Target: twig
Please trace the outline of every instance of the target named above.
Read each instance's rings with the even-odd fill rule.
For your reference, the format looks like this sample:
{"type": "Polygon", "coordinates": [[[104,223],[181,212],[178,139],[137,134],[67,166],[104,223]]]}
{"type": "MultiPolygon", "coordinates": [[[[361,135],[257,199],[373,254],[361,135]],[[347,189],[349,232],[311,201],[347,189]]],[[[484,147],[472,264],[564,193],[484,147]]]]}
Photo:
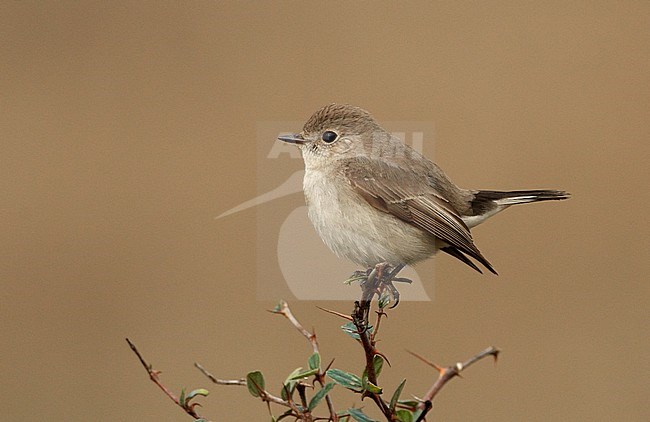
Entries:
{"type": "Polygon", "coordinates": [[[377,315],[377,318],[375,326],[372,334],[371,335],[371,342],[374,344],[378,333],[382,317],[383,316],[388,317],[388,314],[382,309],[378,309],[380,310],[375,311],[377,315]]]}
{"type": "Polygon", "coordinates": [[[236,379],[226,380],[217,378],[209,372],[199,363],[195,363],[194,366],[198,369],[207,377],[214,383],[220,385],[233,385],[246,386],[247,384],[245,379],[236,379]]]}
{"type": "Polygon", "coordinates": [[[352,317],[349,316],[339,312],[325,308],[319,306],[315,306],[319,309],[325,312],[338,316],[351,322],[353,321],[352,317]]]}
{"type": "MultiPolygon", "coordinates": [[[[377,377],[374,366],[374,356],[378,353],[375,347],[375,337],[368,334],[368,318],[372,300],[377,291],[377,286],[382,274],[376,274],[382,270],[377,267],[370,272],[367,281],[361,285],[362,289],[361,299],[355,302],[352,319],[357,331],[364,352],[366,363],[365,371],[369,382],[377,386],[378,384],[377,377]]],[[[389,407],[378,394],[364,391],[363,396],[368,396],[373,400],[387,419],[389,421],[393,420],[392,412],[389,407]]]]}
{"type": "Polygon", "coordinates": [[[491,346],[472,357],[464,362],[459,362],[452,366],[442,368],[428,361],[422,357],[412,352],[408,352],[433,367],[439,372],[439,376],[432,386],[423,397],[421,402],[417,407],[423,411],[415,422],[421,422],[425,420],[426,414],[432,409],[432,402],[434,398],[445,385],[449,381],[453,378],[460,375],[463,370],[480,360],[489,356],[493,356],[495,363],[500,351],[496,348],[491,346]]]}
{"type": "MultiPolygon", "coordinates": [[[[289,320],[294,327],[310,342],[313,352],[320,355],[318,342],[315,330],[311,333],[303,327],[301,323],[295,317],[288,305],[285,301],[281,301],[276,309],[272,310],[270,312],[282,315],[289,320]]],[[[339,419],[335,410],[333,403],[329,394],[328,393],[325,397],[329,412],[331,421],[338,422],[339,419]]],[[[325,384],[325,372],[319,367],[315,377],[318,383],[323,387],[325,384]]]]}
{"type": "MultiPolygon", "coordinates": [[[[220,385],[226,385],[247,386],[247,383],[245,379],[229,379],[231,380],[220,379],[216,377],[208,371],[199,363],[195,363],[194,366],[200,371],[209,379],[214,383],[220,385]]],[[[258,388],[260,393],[260,398],[265,402],[278,404],[287,407],[292,408],[290,403],[276,396],[261,388],[258,388]]]]}
{"type": "Polygon", "coordinates": [[[275,309],[268,312],[282,315],[289,320],[294,327],[309,341],[312,346],[314,353],[318,352],[318,344],[315,335],[306,330],[295,317],[292,313],[288,305],[285,301],[281,301],[275,309]]]}
{"type": "Polygon", "coordinates": [[[135,345],[127,337],[126,340],[132,350],[136,355],[147,372],[151,380],[177,405],[181,408],[189,415],[196,419],[203,419],[194,409],[195,405],[191,405],[188,403],[181,403],[180,399],[165,386],[161,381],[159,375],[161,372],[153,369],[151,365],[147,363],[135,345]]]}

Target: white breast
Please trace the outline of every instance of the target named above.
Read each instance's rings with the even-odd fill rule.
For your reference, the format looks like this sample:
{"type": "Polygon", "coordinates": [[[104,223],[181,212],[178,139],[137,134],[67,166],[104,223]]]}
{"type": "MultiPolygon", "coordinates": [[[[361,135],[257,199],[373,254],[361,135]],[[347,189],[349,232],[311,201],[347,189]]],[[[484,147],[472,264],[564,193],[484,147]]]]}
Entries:
{"type": "Polygon", "coordinates": [[[347,258],[366,267],[370,267],[382,262],[388,262],[394,265],[402,263],[413,263],[431,256],[436,250],[431,236],[423,231],[414,227],[391,215],[377,210],[371,206],[355,192],[343,175],[323,169],[308,169],[305,173],[303,184],[310,219],[319,235],[332,251],[339,256],[347,258]]]}

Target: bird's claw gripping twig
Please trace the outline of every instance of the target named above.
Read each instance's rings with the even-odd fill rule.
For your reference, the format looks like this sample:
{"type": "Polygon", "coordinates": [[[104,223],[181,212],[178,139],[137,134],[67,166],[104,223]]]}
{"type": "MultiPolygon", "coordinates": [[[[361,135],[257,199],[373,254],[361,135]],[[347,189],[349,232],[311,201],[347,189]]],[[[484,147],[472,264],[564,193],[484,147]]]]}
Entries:
{"type": "Polygon", "coordinates": [[[389,296],[395,303],[389,308],[395,308],[400,301],[400,296],[399,292],[393,283],[396,282],[411,283],[412,281],[406,278],[399,278],[395,276],[404,268],[404,264],[392,266],[387,263],[381,263],[364,271],[356,271],[351,278],[356,277],[361,280],[362,294],[362,302],[366,301],[369,303],[376,293],[381,299],[383,292],[387,291],[389,296]],[[361,278],[365,273],[365,279],[361,278]]]}

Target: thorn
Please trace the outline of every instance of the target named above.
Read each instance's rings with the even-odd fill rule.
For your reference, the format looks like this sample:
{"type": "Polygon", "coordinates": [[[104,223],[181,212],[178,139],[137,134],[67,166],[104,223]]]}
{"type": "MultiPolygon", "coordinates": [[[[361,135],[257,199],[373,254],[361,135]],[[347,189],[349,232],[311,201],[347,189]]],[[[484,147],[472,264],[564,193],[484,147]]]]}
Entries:
{"type": "Polygon", "coordinates": [[[493,360],[495,365],[497,364],[499,353],[502,352],[498,349],[495,349],[494,353],[493,354],[493,360]]]}
{"type": "Polygon", "coordinates": [[[380,352],[375,349],[373,352],[373,353],[382,357],[386,362],[389,366],[389,367],[393,367],[392,366],[389,360],[386,356],[386,355],[381,352],[380,352]]]}
{"type": "Polygon", "coordinates": [[[379,316],[383,316],[387,318],[388,318],[389,314],[382,310],[375,310],[376,314],[379,316]]]}
{"type": "Polygon", "coordinates": [[[411,396],[417,401],[424,404],[425,400],[417,396],[413,395],[411,396]]]}
{"type": "Polygon", "coordinates": [[[328,313],[339,316],[340,317],[352,322],[353,320],[353,318],[348,315],[343,314],[339,312],[335,311],[320,307],[321,306],[315,306],[319,309],[328,313]]]}
{"type": "Polygon", "coordinates": [[[413,282],[411,279],[400,277],[392,279],[395,282],[400,282],[410,284],[414,283],[413,282]]]}
{"type": "Polygon", "coordinates": [[[425,358],[418,354],[409,350],[405,350],[409,353],[418,359],[437,370],[441,375],[445,370],[445,369],[431,362],[425,358]]]}

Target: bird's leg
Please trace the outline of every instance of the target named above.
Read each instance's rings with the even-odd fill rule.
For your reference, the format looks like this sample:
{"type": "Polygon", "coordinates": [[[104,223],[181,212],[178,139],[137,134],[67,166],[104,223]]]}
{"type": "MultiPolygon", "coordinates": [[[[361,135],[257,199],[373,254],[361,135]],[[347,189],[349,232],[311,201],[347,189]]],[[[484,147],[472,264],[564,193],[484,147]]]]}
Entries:
{"type": "MultiPolygon", "coordinates": [[[[400,296],[399,292],[393,284],[395,282],[403,282],[412,283],[409,279],[396,277],[399,272],[404,268],[405,264],[401,264],[394,266],[389,265],[387,262],[377,264],[374,268],[369,269],[365,272],[367,275],[365,279],[361,281],[362,293],[360,304],[366,315],[368,314],[371,301],[376,293],[380,299],[384,291],[387,291],[389,295],[395,302],[390,308],[396,307],[399,302],[400,296]]],[[[360,278],[363,272],[359,271],[358,275],[360,278]]]]}
{"type": "Polygon", "coordinates": [[[411,283],[412,281],[408,279],[404,278],[400,278],[396,277],[399,272],[404,268],[405,264],[400,264],[393,267],[389,267],[384,271],[383,276],[379,281],[380,297],[382,291],[386,290],[395,302],[391,307],[391,309],[396,307],[398,305],[400,298],[399,292],[393,283],[396,282],[402,282],[411,283]]]}
{"type": "Polygon", "coordinates": [[[359,301],[361,310],[363,315],[363,320],[367,322],[370,308],[371,302],[375,294],[379,294],[379,288],[381,280],[386,267],[390,266],[386,263],[379,263],[373,268],[369,268],[366,272],[365,280],[362,280],[360,284],[362,291],[361,300],[359,301]]]}

